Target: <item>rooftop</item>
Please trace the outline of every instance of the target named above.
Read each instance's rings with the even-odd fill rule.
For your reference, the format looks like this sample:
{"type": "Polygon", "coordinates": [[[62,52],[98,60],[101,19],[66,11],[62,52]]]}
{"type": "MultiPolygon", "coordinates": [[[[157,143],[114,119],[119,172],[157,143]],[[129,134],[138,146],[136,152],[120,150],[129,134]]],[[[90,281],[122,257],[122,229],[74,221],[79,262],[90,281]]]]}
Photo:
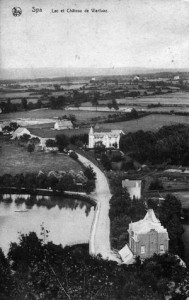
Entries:
{"type": "Polygon", "coordinates": [[[132,187],[130,188],[135,187],[138,185],[140,188],[141,186],[141,180],[132,180],[126,179],[122,181],[122,186],[123,188],[127,187],[125,188],[132,187]]]}
{"type": "Polygon", "coordinates": [[[136,234],[142,234],[147,233],[152,230],[154,230],[160,233],[165,233],[167,232],[166,228],[163,227],[160,222],[156,217],[154,213],[153,209],[149,209],[146,214],[144,218],[145,219],[140,220],[140,221],[129,224],[129,232],[133,232],[132,231],[136,234]]]}

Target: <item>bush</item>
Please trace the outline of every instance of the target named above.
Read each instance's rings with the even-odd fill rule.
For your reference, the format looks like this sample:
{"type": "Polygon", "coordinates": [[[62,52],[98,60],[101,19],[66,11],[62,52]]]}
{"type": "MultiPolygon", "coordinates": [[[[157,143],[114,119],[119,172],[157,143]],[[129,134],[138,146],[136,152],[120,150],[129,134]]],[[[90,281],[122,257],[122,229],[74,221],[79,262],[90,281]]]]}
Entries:
{"type": "Polygon", "coordinates": [[[69,155],[72,159],[77,160],[78,158],[78,156],[76,152],[72,151],[69,153],[69,155]]]}
{"type": "Polygon", "coordinates": [[[163,188],[163,186],[160,180],[158,179],[153,180],[150,184],[149,189],[152,190],[162,190],[163,188]]]}
{"type": "Polygon", "coordinates": [[[57,144],[55,140],[49,139],[47,140],[46,141],[46,146],[48,147],[52,147],[52,148],[57,146],[57,144]]]}
{"type": "Polygon", "coordinates": [[[56,135],[56,141],[58,148],[60,152],[63,152],[65,148],[69,145],[70,142],[69,137],[63,134],[58,134],[60,135],[56,135]]]}
{"type": "Polygon", "coordinates": [[[24,135],[20,136],[20,140],[23,141],[27,141],[32,137],[28,134],[22,134],[24,135]]]}
{"type": "Polygon", "coordinates": [[[87,166],[84,172],[84,175],[90,180],[96,180],[96,174],[91,166],[89,164],[88,168],[87,166]]]}
{"type": "Polygon", "coordinates": [[[27,147],[27,151],[31,153],[32,152],[34,151],[35,147],[33,144],[29,143],[27,147]]]}

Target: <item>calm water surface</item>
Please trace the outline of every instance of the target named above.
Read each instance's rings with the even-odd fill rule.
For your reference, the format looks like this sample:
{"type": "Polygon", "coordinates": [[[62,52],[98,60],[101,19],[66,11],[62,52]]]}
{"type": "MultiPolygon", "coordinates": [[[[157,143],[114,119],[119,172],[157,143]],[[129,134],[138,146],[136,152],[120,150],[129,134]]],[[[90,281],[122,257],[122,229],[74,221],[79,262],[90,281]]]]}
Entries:
{"type": "Polygon", "coordinates": [[[44,223],[45,228],[50,230],[48,240],[56,244],[61,244],[64,246],[82,240],[88,240],[90,235],[90,231],[94,215],[94,207],[85,202],[71,199],[61,199],[61,197],[45,197],[58,203],[55,207],[50,208],[34,205],[29,207],[24,203],[18,205],[14,202],[17,198],[16,194],[11,196],[12,202],[10,203],[0,201],[0,246],[6,254],[7,253],[11,242],[18,242],[19,232],[26,234],[32,231],[36,232],[40,238],[41,226],[44,223]],[[26,210],[26,212],[15,212],[19,210],[22,211],[26,210]]]}

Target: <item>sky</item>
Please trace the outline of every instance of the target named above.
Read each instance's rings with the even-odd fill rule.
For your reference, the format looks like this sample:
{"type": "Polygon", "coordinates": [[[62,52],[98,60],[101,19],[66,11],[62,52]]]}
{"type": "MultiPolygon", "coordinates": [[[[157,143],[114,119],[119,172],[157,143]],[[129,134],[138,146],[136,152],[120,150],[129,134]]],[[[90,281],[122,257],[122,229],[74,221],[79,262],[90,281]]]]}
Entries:
{"type": "Polygon", "coordinates": [[[0,0],[0,68],[67,68],[71,67],[78,68],[105,68],[128,67],[163,68],[189,68],[189,0],[67,0],[55,0],[51,1],[45,0],[0,0]],[[16,6],[22,8],[22,14],[18,17],[14,17],[12,13],[12,8],[16,6]],[[82,9],[83,13],[67,13],[68,8],[73,9],[82,9]],[[93,13],[90,11],[92,8],[108,10],[106,13],[101,12],[93,13]],[[32,7],[41,8],[42,12],[32,12],[32,7]],[[51,11],[58,9],[58,14],[51,11]],[[84,12],[85,8],[89,10],[89,13],[84,12]],[[64,13],[59,12],[64,9],[64,13]]]}

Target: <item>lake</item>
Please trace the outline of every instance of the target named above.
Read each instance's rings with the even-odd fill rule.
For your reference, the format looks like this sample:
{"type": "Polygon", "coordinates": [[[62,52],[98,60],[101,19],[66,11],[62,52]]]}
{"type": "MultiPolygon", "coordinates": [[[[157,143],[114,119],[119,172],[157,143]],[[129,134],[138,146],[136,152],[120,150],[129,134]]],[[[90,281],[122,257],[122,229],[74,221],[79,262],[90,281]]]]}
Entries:
{"type": "Polygon", "coordinates": [[[89,240],[91,227],[94,215],[94,206],[83,201],[71,199],[64,199],[59,196],[36,196],[38,201],[42,199],[50,201],[51,203],[55,203],[55,207],[48,208],[44,206],[40,206],[35,204],[32,206],[27,206],[26,203],[16,203],[20,197],[27,199],[29,195],[10,195],[0,195],[0,246],[6,254],[7,253],[11,242],[18,242],[19,232],[26,234],[32,231],[36,232],[39,238],[41,231],[41,225],[44,224],[45,228],[49,230],[48,242],[49,240],[56,244],[62,244],[63,246],[70,245],[79,241],[85,241],[89,240]],[[12,202],[8,203],[9,197],[12,202]]]}

